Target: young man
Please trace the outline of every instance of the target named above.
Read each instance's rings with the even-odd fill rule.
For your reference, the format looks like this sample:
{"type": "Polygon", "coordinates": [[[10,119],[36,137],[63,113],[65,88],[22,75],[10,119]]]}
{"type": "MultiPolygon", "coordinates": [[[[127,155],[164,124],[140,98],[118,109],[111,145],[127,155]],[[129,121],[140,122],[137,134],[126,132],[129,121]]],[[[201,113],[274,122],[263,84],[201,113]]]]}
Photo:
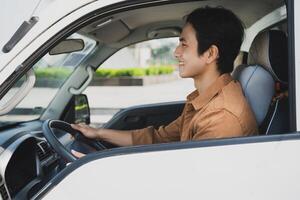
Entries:
{"type": "MultiPolygon", "coordinates": [[[[150,127],[138,130],[124,131],[92,128],[86,125],[72,125],[73,128],[79,130],[87,137],[107,141],[120,146],[125,146],[168,142],[232,137],[252,135],[258,132],[257,124],[254,115],[243,94],[240,84],[232,79],[231,74],[234,60],[238,54],[243,38],[244,30],[241,22],[232,12],[223,8],[214,8],[206,7],[197,9],[190,14],[188,16],[180,37],[180,42],[174,53],[178,61],[180,77],[185,78],[193,78],[196,90],[187,96],[187,101],[181,116],[167,126],[162,126],[157,129],[150,127]]],[[[82,154],[74,152],[79,158],[82,154]]]]}

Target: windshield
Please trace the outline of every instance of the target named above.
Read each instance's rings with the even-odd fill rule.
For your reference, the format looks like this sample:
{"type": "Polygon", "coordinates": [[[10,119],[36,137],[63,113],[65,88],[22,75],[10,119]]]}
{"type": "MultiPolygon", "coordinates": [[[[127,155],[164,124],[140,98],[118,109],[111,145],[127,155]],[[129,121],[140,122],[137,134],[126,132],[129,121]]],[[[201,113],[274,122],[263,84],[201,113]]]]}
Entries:
{"type": "MultiPolygon", "coordinates": [[[[36,81],[33,88],[31,90],[21,102],[12,110],[8,113],[4,115],[0,116],[0,127],[10,124],[38,119],[54,97],[60,88],[67,79],[72,73],[77,66],[81,63],[88,54],[94,47],[96,43],[95,41],[85,37],[78,34],[74,34],[68,38],[77,39],[82,39],[84,42],[84,48],[83,50],[70,53],[65,53],[57,55],[50,55],[49,53],[42,57],[33,67],[36,77],[36,81]]],[[[26,81],[25,76],[18,80],[15,84],[4,97],[0,100],[0,106],[2,106],[10,100],[16,93],[20,88],[25,79],[26,81]]]]}

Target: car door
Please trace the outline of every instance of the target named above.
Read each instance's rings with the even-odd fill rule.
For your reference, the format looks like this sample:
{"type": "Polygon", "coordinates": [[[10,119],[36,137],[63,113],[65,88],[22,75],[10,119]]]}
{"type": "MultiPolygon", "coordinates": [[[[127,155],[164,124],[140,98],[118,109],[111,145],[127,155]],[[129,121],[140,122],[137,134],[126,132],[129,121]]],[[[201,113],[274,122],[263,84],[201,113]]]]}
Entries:
{"type": "Polygon", "coordinates": [[[130,148],[126,150],[113,150],[85,157],[79,162],[73,163],[71,167],[51,183],[52,190],[45,195],[43,199],[63,199],[67,198],[74,199],[150,199],[248,199],[254,200],[265,199],[286,199],[297,200],[300,194],[299,171],[300,163],[298,153],[300,149],[300,138],[298,134],[292,134],[281,136],[262,136],[256,137],[213,141],[180,143],[146,146],[138,148],[130,148]]]}

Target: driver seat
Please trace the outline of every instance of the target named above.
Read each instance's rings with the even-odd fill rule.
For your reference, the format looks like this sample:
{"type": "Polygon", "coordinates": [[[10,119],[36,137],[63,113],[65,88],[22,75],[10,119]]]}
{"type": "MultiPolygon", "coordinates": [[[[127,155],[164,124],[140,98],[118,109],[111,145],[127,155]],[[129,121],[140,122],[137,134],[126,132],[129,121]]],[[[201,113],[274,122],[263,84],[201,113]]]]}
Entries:
{"type": "Polygon", "coordinates": [[[283,99],[278,99],[279,88],[281,90],[287,87],[287,79],[288,75],[287,66],[287,39],[284,32],[276,30],[268,30],[260,33],[256,36],[250,48],[246,65],[241,65],[236,68],[233,73],[233,77],[241,83],[245,96],[255,115],[259,128],[260,134],[270,134],[270,133],[286,131],[289,126],[287,122],[288,116],[288,101],[283,99]],[[281,108],[280,113],[278,110],[281,108]]]}

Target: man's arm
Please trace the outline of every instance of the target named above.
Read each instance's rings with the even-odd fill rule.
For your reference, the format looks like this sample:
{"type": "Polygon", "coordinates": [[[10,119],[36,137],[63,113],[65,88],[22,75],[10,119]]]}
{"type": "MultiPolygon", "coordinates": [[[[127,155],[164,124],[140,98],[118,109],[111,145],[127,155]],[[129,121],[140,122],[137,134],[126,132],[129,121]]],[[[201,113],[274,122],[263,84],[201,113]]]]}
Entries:
{"type": "Polygon", "coordinates": [[[81,124],[70,124],[73,128],[80,131],[84,135],[89,138],[94,139],[103,140],[119,146],[123,146],[142,145],[146,144],[159,143],[175,141],[180,141],[180,134],[179,132],[181,124],[182,116],[179,116],[178,118],[166,126],[162,126],[157,129],[151,126],[146,128],[135,130],[128,130],[128,131],[108,129],[101,128],[99,129],[93,128],[87,125],[81,124]]]}
{"type": "Polygon", "coordinates": [[[165,126],[165,125],[160,126],[157,130],[152,126],[147,127],[147,128],[135,130],[132,131],[132,141],[133,145],[153,144],[154,143],[165,143],[169,142],[178,141],[180,140],[180,132],[182,121],[182,115],[177,118],[177,119],[173,121],[169,124],[165,126]]]}

